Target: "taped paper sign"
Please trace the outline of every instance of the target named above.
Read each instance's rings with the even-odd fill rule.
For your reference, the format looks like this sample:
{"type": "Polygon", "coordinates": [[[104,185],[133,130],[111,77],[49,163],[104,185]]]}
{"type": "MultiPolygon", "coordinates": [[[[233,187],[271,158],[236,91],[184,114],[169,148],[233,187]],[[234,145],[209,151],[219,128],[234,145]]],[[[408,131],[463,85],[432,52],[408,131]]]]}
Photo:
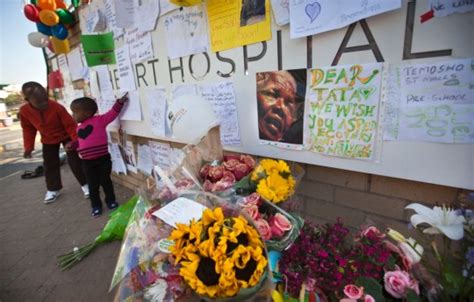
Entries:
{"type": "Polygon", "coordinates": [[[87,64],[90,67],[101,65],[115,64],[115,57],[114,53],[115,47],[114,41],[112,33],[105,33],[107,34],[89,35],[82,35],[81,39],[87,64]]]}
{"type": "Polygon", "coordinates": [[[292,0],[290,3],[290,35],[292,39],[316,34],[344,27],[365,18],[383,13],[392,10],[401,8],[401,0],[352,0],[348,1],[344,0],[306,0],[296,1],[292,0]]]}
{"type": "Polygon", "coordinates": [[[150,121],[152,128],[152,133],[159,137],[166,137],[166,116],[167,102],[166,89],[162,88],[157,89],[149,89],[145,90],[145,96],[150,115],[150,121]]]}
{"type": "Polygon", "coordinates": [[[120,91],[123,92],[133,91],[136,90],[135,80],[131,62],[130,63],[130,58],[129,45],[125,44],[125,45],[117,49],[116,52],[117,67],[119,74],[119,79],[120,91]]]}
{"type": "Polygon", "coordinates": [[[322,154],[342,157],[362,159],[372,159],[378,126],[378,115],[382,76],[382,64],[354,64],[356,65],[339,66],[318,68],[310,70],[310,79],[306,102],[305,141],[310,151],[317,152],[322,154]]]}
{"type": "Polygon", "coordinates": [[[442,17],[450,15],[456,13],[464,13],[469,12],[474,10],[474,1],[458,0],[430,0],[430,6],[434,13],[435,17],[442,17]]]}
{"type": "Polygon", "coordinates": [[[273,14],[276,24],[281,26],[289,23],[289,17],[290,19],[289,12],[289,1],[291,0],[271,0],[271,3],[273,14]]]}
{"type": "Polygon", "coordinates": [[[153,58],[153,53],[152,40],[151,33],[148,32],[142,33],[139,31],[138,27],[128,30],[127,29],[125,36],[125,42],[129,45],[130,59],[132,63],[137,63],[153,58]]]}
{"type": "Polygon", "coordinates": [[[392,88],[388,93],[399,96],[387,100],[388,108],[399,108],[389,113],[393,114],[391,119],[385,118],[385,129],[391,129],[391,133],[384,135],[389,138],[403,140],[414,140],[445,143],[474,143],[474,96],[473,92],[474,82],[474,59],[465,59],[438,63],[400,66],[394,66],[391,70],[391,74],[399,75],[400,79],[399,83],[392,83],[388,86],[392,88]]]}

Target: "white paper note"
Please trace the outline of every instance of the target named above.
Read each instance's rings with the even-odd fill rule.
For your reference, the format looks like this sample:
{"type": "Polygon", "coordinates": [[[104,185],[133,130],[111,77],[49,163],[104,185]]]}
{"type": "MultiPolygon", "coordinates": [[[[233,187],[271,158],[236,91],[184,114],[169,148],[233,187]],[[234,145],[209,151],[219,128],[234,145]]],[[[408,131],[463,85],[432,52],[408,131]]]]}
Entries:
{"type": "Polygon", "coordinates": [[[197,87],[199,94],[211,104],[220,121],[220,131],[221,141],[224,146],[240,146],[240,136],[237,109],[235,99],[234,86],[232,82],[222,82],[215,84],[208,84],[198,85],[197,87]]]}
{"type": "Polygon", "coordinates": [[[134,24],[135,16],[135,12],[138,5],[137,1],[135,0],[115,0],[115,2],[116,26],[120,28],[128,28],[133,26],[134,24]]]}
{"type": "Polygon", "coordinates": [[[72,81],[75,81],[83,78],[83,70],[84,66],[81,57],[80,47],[76,47],[67,54],[67,58],[72,81]]]}
{"type": "Polygon", "coordinates": [[[365,18],[383,13],[392,10],[401,8],[401,0],[352,0],[348,1],[344,0],[302,0],[300,1],[290,1],[290,35],[292,39],[316,34],[340,28],[365,18]]]}
{"type": "Polygon", "coordinates": [[[135,156],[134,147],[132,142],[127,140],[126,145],[123,150],[124,150],[124,153],[125,163],[128,171],[130,171],[134,173],[136,173],[138,172],[137,168],[137,164],[135,156]]]}
{"type": "Polygon", "coordinates": [[[209,48],[207,24],[206,15],[202,5],[195,5],[197,6],[187,7],[181,10],[177,10],[164,17],[164,21],[166,32],[166,42],[169,58],[173,59],[203,52],[207,52],[209,48]]]}
{"type": "Polygon", "coordinates": [[[155,0],[149,0],[148,2],[142,3],[142,5],[137,8],[136,19],[136,24],[140,33],[142,33],[151,31],[155,29],[158,18],[160,14],[160,9],[159,2],[155,0]]]}
{"type": "Polygon", "coordinates": [[[289,10],[289,1],[291,0],[271,0],[271,4],[276,24],[280,25],[281,26],[289,23],[289,17],[290,19],[289,10]]]}
{"type": "Polygon", "coordinates": [[[172,227],[176,227],[176,224],[189,224],[191,220],[199,220],[202,216],[203,213],[206,207],[190,199],[182,197],[179,197],[173,201],[158,210],[153,213],[154,216],[159,218],[172,227]]]}
{"type": "Polygon", "coordinates": [[[456,13],[464,13],[469,12],[474,10],[474,1],[458,0],[430,0],[430,5],[431,9],[433,9],[435,17],[442,17],[450,15],[456,13]]]}
{"type": "Polygon", "coordinates": [[[137,63],[153,58],[153,52],[151,32],[141,33],[137,27],[134,28],[126,31],[125,38],[125,42],[129,45],[129,49],[130,59],[132,63],[137,63]]]}
{"type": "Polygon", "coordinates": [[[149,146],[147,145],[142,145],[138,144],[137,147],[137,158],[138,156],[137,163],[137,168],[147,175],[151,175],[152,170],[153,168],[153,164],[151,156],[151,151],[149,146]]]}
{"type": "Polygon", "coordinates": [[[142,116],[140,100],[139,93],[138,91],[129,91],[128,94],[129,98],[128,102],[126,102],[124,107],[120,115],[120,120],[142,121],[142,116]]]}
{"type": "Polygon", "coordinates": [[[111,154],[112,164],[112,171],[118,174],[122,173],[126,175],[127,174],[127,170],[120,150],[119,145],[116,143],[110,143],[109,146],[109,153],[111,154]]]}
{"type": "Polygon", "coordinates": [[[164,170],[168,170],[170,167],[170,155],[172,151],[170,145],[166,143],[162,143],[153,141],[149,141],[149,144],[151,152],[152,160],[154,165],[157,165],[164,170]]]}
{"type": "Polygon", "coordinates": [[[105,0],[105,16],[107,23],[108,30],[113,32],[114,36],[114,38],[117,38],[124,34],[124,30],[121,28],[117,27],[115,10],[114,5],[114,0],[105,0]]]}
{"type": "Polygon", "coordinates": [[[162,88],[157,89],[149,89],[145,90],[145,97],[147,102],[148,108],[150,115],[150,123],[152,127],[152,133],[157,136],[162,137],[166,137],[166,116],[167,102],[166,89],[162,88]]]}
{"type": "Polygon", "coordinates": [[[130,61],[130,57],[129,46],[126,44],[121,47],[116,49],[115,51],[117,66],[119,74],[119,79],[120,91],[123,92],[133,91],[136,90],[135,80],[131,62],[130,61]]]}
{"type": "Polygon", "coordinates": [[[176,5],[169,2],[171,1],[167,0],[159,0],[160,10],[160,16],[162,16],[169,13],[170,12],[179,8],[180,7],[176,5]]]}

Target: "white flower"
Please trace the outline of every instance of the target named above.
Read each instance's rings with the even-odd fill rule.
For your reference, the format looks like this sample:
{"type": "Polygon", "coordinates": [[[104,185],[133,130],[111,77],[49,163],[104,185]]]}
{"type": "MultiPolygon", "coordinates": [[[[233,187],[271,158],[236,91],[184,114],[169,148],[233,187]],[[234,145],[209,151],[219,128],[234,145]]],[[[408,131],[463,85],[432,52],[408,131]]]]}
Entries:
{"type": "Polygon", "coordinates": [[[422,256],[424,251],[423,247],[412,238],[410,238],[412,237],[408,238],[406,242],[403,242],[399,244],[400,249],[410,262],[411,264],[415,264],[419,262],[420,262],[422,256]]]}
{"type": "Polygon", "coordinates": [[[420,224],[426,223],[431,226],[423,231],[424,233],[433,234],[437,234],[441,233],[453,240],[458,240],[463,238],[464,234],[463,224],[465,223],[465,218],[456,214],[454,210],[445,206],[441,207],[435,207],[432,209],[417,203],[412,203],[405,208],[414,210],[417,214],[412,215],[410,219],[413,226],[417,227],[420,224]]]}

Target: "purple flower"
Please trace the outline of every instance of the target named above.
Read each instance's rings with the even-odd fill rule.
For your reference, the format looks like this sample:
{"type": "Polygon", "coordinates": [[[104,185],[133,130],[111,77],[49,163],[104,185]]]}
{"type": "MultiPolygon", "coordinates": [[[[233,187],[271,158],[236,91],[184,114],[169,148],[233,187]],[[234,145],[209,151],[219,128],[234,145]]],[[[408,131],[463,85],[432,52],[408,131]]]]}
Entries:
{"type": "Polygon", "coordinates": [[[466,258],[469,262],[470,265],[473,265],[474,263],[474,247],[469,247],[469,248],[466,254],[466,258]]]}

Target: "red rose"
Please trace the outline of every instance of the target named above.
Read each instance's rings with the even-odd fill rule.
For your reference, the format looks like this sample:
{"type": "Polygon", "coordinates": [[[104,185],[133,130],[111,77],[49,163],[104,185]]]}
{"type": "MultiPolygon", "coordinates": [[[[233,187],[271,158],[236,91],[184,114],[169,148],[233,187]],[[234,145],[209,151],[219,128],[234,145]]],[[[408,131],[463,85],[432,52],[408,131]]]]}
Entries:
{"type": "Polygon", "coordinates": [[[276,216],[271,217],[269,221],[269,226],[270,224],[272,234],[273,236],[278,238],[283,236],[285,232],[290,230],[292,227],[291,222],[283,215],[279,213],[278,213],[274,215],[276,216]]]}
{"type": "Polygon", "coordinates": [[[202,168],[201,166],[200,172],[200,176],[202,179],[206,179],[208,177],[209,171],[211,167],[209,164],[205,164],[202,168]]]}
{"type": "Polygon", "coordinates": [[[225,155],[224,158],[224,162],[227,161],[231,160],[235,160],[239,161],[240,159],[240,155],[236,154],[228,154],[230,155],[225,155]]]}
{"type": "Polygon", "coordinates": [[[255,160],[251,156],[247,155],[241,155],[240,160],[240,161],[248,166],[250,170],[254,168],[256,164],[255,160]]]}
{"type": "Polygon", "coordinates": [[[237,165],[241,163],[236,159],[230,159],[228,160],[223,162],[223,164],[222,164],[226,170],[230,171],[234,171],[237,165]]]}
{"type": "Polygon", "coordinates": [[[222,178],[220,180],[222,181],[231,182],[232,184],[236,182],[236,179],[233,173],[228,171],[224,171],[223,174],[222,178]]]}
{"type": "Polygon", "coordinates": [[[248,196],[243,199],[243,206],[245,207],[254,205],[256,206],[260,206],[261,202],[260,195],[259,197],[258,193],[252,193],[252,194],[248,196]]]}
{"type": "Polygon", "coordinates": [[[210,167],[208,174],[209,177],[207,178],[209,179],[213,182],[215,182],[219,180],[223,177],[225,169],[221,166],[213,166],[215,167],[210,167]]]}
{"type": "Polygon", "coordinates": [[[370,226],[361,232],[360,237],[366,237],[370,239],[378,238],[379,239],[383,239],[385,236],[385,234],[383,233],[374,226],[370,226]]]}
{"type": "Polygon", "coordinates": [[[249,174],[251,170],[247,165],[242,163],[238,163],[236,166],[234,171],[233,172],[237,181],[241,179],[249,174]]]}
{"type": "Polygon", "coordinates": [[[213,187],[212,192],[218,192],[223,191],[233,186],[234,182],[230,181],[226,181],[222,179],[222,180],[219,181],[215,183],[213,187]]]}

